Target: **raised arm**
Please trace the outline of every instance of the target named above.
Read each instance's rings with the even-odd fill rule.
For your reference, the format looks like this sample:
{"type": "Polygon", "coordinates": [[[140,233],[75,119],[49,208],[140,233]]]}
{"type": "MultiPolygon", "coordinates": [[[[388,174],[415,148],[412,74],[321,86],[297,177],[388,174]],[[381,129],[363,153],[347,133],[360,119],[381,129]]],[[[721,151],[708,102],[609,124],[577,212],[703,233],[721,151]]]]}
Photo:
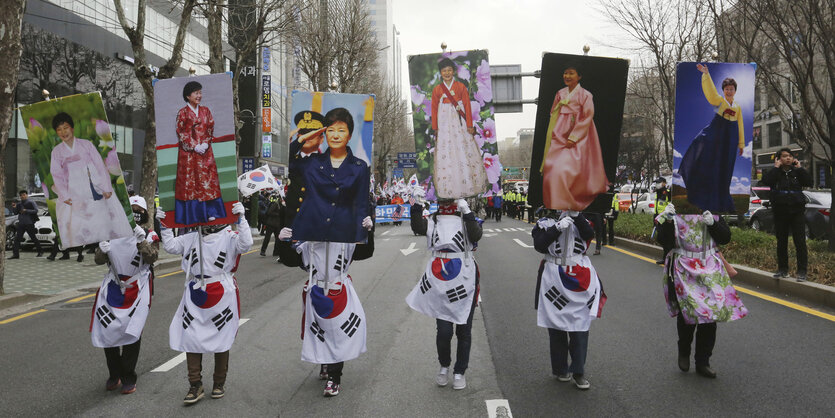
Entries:
{"type": "Polygon", "coordinates": [[[706,66],[701,64],[697,64],[697,68],[702,74],[701,78],[702,84],[702,89],[706,99],[711,105],[715,106],[719,106],[723,101],[723,97],[719,94],[706,66]]]}

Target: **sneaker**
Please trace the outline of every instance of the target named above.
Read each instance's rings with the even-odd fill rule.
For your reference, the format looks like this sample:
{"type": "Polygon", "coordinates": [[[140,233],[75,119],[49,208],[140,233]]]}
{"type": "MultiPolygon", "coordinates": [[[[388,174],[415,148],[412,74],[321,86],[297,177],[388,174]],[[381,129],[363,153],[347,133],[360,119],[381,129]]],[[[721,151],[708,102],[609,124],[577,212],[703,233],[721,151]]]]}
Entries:
{"type": "Polygon", "coordinates": [[[453,377],[453,389],[457,390],[461,390],[466,388],[467,385],[465,376],[463,374],[459,374],[455,373],[453,377]]]}
{"type": "Polygon", "coordinates": [[[192,385],[183,401],[186,404],[194,404],[204,397],[204,392],[202,384],[197,385],[192,385]]]}
{"type": "Polygon", "coordinates": [[[581,374],[573,374],[572,376],[572,380],[575,385],[578,389],[585,390],[589,389],[590,387],[590,382],[581,374]]]}
{"type": "Polygon", "coordinates": [[[122,387],[121,394],[125,395],[127,394],[131,394],[135,392],[136,392],[136,384],[123,384],[122,387]]]}
{"type": "Polygon", "coordinates": [[[436,384],[441,387],[445,387],[449,382],[448,369],[447,367],[441,367],[435,379],[436,384]]]}
{"type": "Polygon", "coordinates": [[[714,371],[708,366],[696,366],[696,372],[700,375],[704,377],[711,378],[716,378],[717,375],[715,371],[714,371]]]}
{"type": "Polygon", "coordinates": [[[327,397],[334,397],[338,395],[339,393],[340,388],[340,384],[335,384],[332,380],[328,380],[326,387],[324,390],[324,396],[327,397]]]}
{"type": "Polygon", "coordinates": [[[563,382],[569,382],[571,379],[571,373],[566,373],[562,374],[557,374],[556,376],[558,381],[563,382]]]}
{"type": "Polygon", "coordinates": [[[807,273],[804,271],[798,271],[796,275],[796,279],[798,282],[802,282],[806,281],[807,277],[807,273]]]}
{"type": "Polygon", "coordinates": [[[773,275],[774,278],[783,278],[787,277],[787,273],[788,272],[780,270],[782,271],[778,271],[775,273],[773,275]]]}
{"type": "Polygon", "coordinates": [[[327,365],[321,365],[320,368],[319,379],[322,380],[328,380],[327,365]]]}
{"type": "Polygon", "coordinates": [[[222,398],[225,394],[224,386],[220,384],[213,384],[213,389],[211,393],[211,398],[216,399],[222,398]]]}
{"type": "Polygon", "coordinates": [[[108,391],[112,391],[118,388],[118,387],[120,383],[120,379],[118,378],[108,378],[106,382],[106,390],[108,391]]]}

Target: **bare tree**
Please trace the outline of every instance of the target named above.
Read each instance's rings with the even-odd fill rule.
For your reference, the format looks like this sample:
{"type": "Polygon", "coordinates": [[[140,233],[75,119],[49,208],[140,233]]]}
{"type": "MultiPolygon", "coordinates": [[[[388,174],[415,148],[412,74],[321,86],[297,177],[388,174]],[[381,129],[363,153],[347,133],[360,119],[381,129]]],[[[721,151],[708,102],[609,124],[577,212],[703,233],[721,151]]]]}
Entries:
{"type": "MultiPolygon", "coordinates": [[[[146,15],[146,0],[138,0],[136,25],[132,26],[126,17],[124,8],[121,0],[113,0],[120,25],[130,41],[134,56],[134,73],[144,92],[146,109],[146,117],[145,136],[142,159],[142,173],[144,181],[142,181],[139,194],[149,202],[153,201],[155,193],[157,173],[156,142],[154,105],[153,74],[149,66],[144,47],[146,15]]],[[[190,22],[192,12],[197,0],[184,0],[177,6],[181,7],[180,19],[170,58],[158,71],[156,77],[160,79],[171,78],[176,72],[182,61],[182,53],[185,42],[187,28],[190,22]]],[[[153,219],[154,210],[149,210],[149,219],[153,219]]]]}
{"type": "MultiPolygon", "coordinates": [[[[72,88],[74,93],[81,91],[78,85],[85,76],[92,82],[91,74],[94,78],[96,66],[101,62],[98,58],[99,54],[87,48],[81,46],[73,42],[68,41],[63,40],[60,50],[59,60],[57,62],[58,72],[69,84],[72,88]]],[[[49,57],[54,60],[56,57],[49,57]]]]}
{"type": "Polygon", "coordinates": [[[50,88],[51,81],[56,58],[60,55],[66,40],[44,31],[37,30],[28,25],[23,25],[22,47],[21,65],[32,77],[29,81],[35,85],[39,96],[41,90],[50,88]]]}
{"type": "MultiPolygon", "coordinates": [[[[0,195],[5,199],[5,151],[9,136],[9,128],[13,120],[16,88],[17,88],[22,46],[21,39],[21,32],[22,22],[26,0],[7,0],[0,3],[0,195]]],[[[0,248],[0,295],[5,294],[4,284],[5,268],[5,245],[0,248]]],[[[0,236],[5,237],[5,213],[0,216],[0,236]]]]}
{"type": "Polygon", "coordinates": [[[628,34],[637,45],[635,51],[640,53],[637,66],[633,66],[648,83],[644,96],[649,99],[651,106],[646,109],[648,118],[652,121],[655,129],[661,136],[666,168],[672,170],[673,158],[672,154],[674,133],[675,99],[675,72],[677,63],[683,61],[703,61],[715,54],[715,37],[712,18],[701,1],[631,0],[600,0],[600,11],[613,23],[628,34]]]}
{"type": "Polygon", "coordinates": [[[377,94],[374,112],[374,146],[373,150],[375,167],[384,176],[387,161],[399,152],[414,152],[414,141],[407,123],[407,116],[408,110],[406,101],[401,99],[399,92],[394,86],[381,79],[376,89],[377,94]]]}
{"type": "MultiPolygon", "coordinates": [[[[740,0],[732,2],[724,0],[705,0],[722,34],[720,48],[730,59],[752,61],[758,63],[758,79],[767,89],[773,99],[767,110],[781,119],[783,130],[809,154],[827,163],[831,190],[835,198],[835,190],[832,186],[832,175],[835,168],[835,64],[835,4],[830,0],[740,0]]],[[[828,230],[830,251],[835,251],[835,225],[830,220],[828,230]]]]}

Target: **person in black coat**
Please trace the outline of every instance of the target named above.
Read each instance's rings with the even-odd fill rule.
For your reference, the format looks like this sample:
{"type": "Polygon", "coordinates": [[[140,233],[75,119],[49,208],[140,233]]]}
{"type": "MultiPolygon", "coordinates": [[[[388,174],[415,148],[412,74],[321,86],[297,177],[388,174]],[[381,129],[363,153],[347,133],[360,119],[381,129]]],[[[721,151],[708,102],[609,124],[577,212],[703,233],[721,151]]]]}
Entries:
{"type": "Polygon", "coordinates": [[[18,215],[18,224],[13,249],[13,255],[8,259],[18,259],[20,244],[23,238],[23,234],[27,233],[35,245],[37,250],[36,257],[40,257],[44,254],[42,248],[36,236],[36,232],[35,223],[39,220],[37,206],[34,201],[28,200],[28,191],[24,190],[20,190],[19,195],[20,199],[20,203],[12,203],[12,212],[18,215]]]}
{"type": "Polygon", "coordinates": [[[284,210],[284,206],[280,196],[277,196],[273,201],[269,203],[263,217],[262,223],[265,227],[265,236],[261,247],[260,254],[262,256],[266,256],[266,250],[270,242],[272,236],[275,236],[275,243],[272,255],[275,256],[279,256],[278,246],[280,242],[278,238],[278,234],[283,226],[284,210]]]}

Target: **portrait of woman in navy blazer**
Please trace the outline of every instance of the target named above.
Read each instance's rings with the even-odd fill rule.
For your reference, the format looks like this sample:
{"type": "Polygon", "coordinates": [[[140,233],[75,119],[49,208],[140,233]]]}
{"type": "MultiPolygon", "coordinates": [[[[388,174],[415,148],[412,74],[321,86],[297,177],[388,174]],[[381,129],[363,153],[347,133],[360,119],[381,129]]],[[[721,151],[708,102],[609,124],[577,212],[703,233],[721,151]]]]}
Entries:
{"type": "Polygon", "coordinates": [[[348,144],[354,129],[354,119],[346,108],[334,108],[325,115],[323,128],[300,136],[290,144],[290,170],[300,174],[305,180],[307,186],[299,212],[293,222],[293,240],[363,243],[367,236],[367,230],[362,227],[363,219],[370,215],[368,194],[370,177],[369,165],[364,161],[354,156],[348,144]],[[310,155],[306,158],[291,158],[300,152],[305,141],[314,140],[324,134],[328,147],[324,153],[310,155]]]}

